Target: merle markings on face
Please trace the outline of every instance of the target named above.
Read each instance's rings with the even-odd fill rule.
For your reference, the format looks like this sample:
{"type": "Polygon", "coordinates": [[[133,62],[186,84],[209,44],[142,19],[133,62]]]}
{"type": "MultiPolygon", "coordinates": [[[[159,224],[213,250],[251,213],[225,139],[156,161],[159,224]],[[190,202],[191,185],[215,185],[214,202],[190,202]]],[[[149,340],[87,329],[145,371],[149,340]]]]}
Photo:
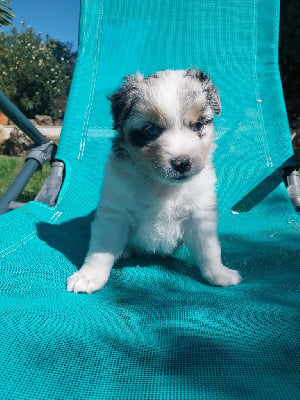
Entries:
{"type": "Polygon", "coordinates": [[[214,148],[213,141],[214,132],[213,127],[213,114],[220,114],[220,100],[216,89],[209,78],[201,71],[194,69],[186,70],[170,70],[158,72],[145,78],[140,74],[128,76],[121,87],[109,97],[114,121],[114,128],[119,132],[114,141],[114,149],[117,155],[129,156],[145,175],[164,182],[175,183],[188,179],[197,174],[202,170],[210,157],[214,148]]]}

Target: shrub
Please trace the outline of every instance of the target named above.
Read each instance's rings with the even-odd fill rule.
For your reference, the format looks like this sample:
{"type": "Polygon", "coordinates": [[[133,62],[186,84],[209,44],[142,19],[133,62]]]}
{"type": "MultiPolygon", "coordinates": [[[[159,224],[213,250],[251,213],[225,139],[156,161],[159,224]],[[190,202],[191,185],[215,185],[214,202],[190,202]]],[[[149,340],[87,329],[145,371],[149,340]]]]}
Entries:
{"type": "Polygon", "coordinates": [[[21,32],[12,27],[11,32],[0,32],[0,89],[27,117],[32,118],[37,114],[45,114],[49,115],[54,119],[62,117],[64,112],[67,97],[74,68],[76,55],[72,50],[72,45],[69,43],[63,43],[57,40],[52,39],[48,36],[43,41],[40,33],[35,33],[31,27],[26,27],[24,23],[21,32]]]}

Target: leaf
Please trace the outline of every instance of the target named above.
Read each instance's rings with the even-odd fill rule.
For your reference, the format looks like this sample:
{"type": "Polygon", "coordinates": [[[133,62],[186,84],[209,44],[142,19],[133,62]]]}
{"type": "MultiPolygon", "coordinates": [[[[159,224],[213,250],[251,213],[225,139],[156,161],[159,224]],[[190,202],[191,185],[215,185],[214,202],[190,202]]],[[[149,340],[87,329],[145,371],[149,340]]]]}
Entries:
{"type": "Polygon", "coordinates": [[[8,0],[1,0],[0,3],[0,25],[5,26],[7,26],[11,24],[15,16],[10,6],[10,1],[8,0]]]}

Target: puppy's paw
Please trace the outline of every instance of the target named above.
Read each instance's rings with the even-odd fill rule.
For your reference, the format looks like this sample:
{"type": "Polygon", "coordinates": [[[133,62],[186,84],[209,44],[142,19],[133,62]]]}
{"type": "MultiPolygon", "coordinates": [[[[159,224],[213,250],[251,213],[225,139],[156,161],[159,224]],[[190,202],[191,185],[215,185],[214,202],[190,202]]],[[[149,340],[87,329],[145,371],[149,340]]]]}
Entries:
{"type": "Polygon", "coordinates": [[[221,266],[214,270],[204,274],[205,279],[212,285],[217,286],[225,287],[239,284],[241,282],[242,278],[239,273],[238,271],[231,269],[228,268],[222,265],[223,266],[221,266]]]}
{"type": "Polygon", "coordinates": [[[82,269],[70,276],[67,280],[67,290],[76,293],[81,292],[91,294],[91,293],[101,289],[105,285],[108,280],[109,276],[105,271],[101,271],[101,268],[82,268],[82,269]]]}

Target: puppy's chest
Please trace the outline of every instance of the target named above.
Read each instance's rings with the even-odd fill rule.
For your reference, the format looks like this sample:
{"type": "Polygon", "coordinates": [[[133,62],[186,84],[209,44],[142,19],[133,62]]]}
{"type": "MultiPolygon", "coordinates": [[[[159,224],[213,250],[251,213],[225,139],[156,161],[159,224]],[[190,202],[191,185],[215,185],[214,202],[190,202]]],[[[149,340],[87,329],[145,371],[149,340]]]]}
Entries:
{"type": "Polygon", "coordinates": [[[161,195],[153,196],[149,195],[139,199],[136,209],[132,211],[133,220],[129,240],[129,246],[138,251],[162,254],[171,254],[177,246],[181,244],[183,233],[183,222],[189,217],[189,211],[187,207],[183,196],[172,196],[170,197],[161,195]]]}

